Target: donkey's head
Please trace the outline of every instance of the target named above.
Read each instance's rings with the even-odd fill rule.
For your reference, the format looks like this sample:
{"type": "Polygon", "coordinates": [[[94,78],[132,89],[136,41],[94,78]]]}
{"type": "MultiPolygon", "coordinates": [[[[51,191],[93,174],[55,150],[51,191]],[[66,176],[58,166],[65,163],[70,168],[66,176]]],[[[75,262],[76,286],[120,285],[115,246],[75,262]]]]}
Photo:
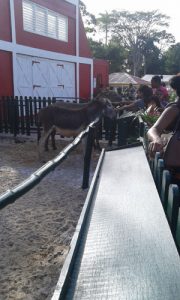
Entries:
{"type": "Polygon", "coordinates": [[[101,101],[103,105],[103,115],[111,119],[115,119],[117,115],[116,111],[111,102],[108,98],[102,98],[98,100],[101,101]]]}
{"type": "Polygon", "coordinates": [[[94,120],[95,118],[99,118],[103,116],[105,116],[111,119],[115,119],[116,117],[116,111],[113,106],[110,100],[106,98],[98,98],[100,99],[95,99],[90,102],[87,108],[87,116],[88,122],[94,120]]]}

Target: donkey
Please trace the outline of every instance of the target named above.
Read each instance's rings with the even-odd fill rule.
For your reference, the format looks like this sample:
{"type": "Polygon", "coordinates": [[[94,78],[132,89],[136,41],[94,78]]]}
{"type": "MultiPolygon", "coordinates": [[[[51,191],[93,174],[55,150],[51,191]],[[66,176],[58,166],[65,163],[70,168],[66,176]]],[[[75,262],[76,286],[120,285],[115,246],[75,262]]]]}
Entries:
{"type": "Polygon", "coordinates": [[[41,109],[38,114],[38,123],[43,125],[43,134],[39,141],[39,155],[40,153],[40,147],[44,146],[45,150],[48,151],[48,142],[50,135],[52,138],[52,145],[53,149],[56,149],[55,140],[55,134],[58,133],[63,136],[68,137],[75,137],[93,121],[97,118],[101,118],[103,115],[108,117],[111,119],[116,119],[116,111],[109,100],[106,97],[101,99],[96,99],[84,104],[79,104],[63,102],[57,102],[51,105],[41,109]]]}

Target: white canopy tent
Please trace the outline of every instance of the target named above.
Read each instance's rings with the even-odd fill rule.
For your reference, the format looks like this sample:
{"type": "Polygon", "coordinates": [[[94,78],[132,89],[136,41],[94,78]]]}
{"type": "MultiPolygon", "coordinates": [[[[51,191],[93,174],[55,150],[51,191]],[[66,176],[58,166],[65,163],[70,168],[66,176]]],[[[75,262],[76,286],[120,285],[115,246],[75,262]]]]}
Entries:
{"type": "MultiPolygon", "coordinates": [[[[174,76],[176,75],[168,75],[164,74],[166,75],[160,75],[158,76],[162,76],[162,82],[165,82],[165,84],[168,84],[170,79],[174,76]]],[[[149,83],[151,83],[151,80],[154,75],[155,77],[155,74],[147,74],[145,75],[141,78],[149,83]]]]}

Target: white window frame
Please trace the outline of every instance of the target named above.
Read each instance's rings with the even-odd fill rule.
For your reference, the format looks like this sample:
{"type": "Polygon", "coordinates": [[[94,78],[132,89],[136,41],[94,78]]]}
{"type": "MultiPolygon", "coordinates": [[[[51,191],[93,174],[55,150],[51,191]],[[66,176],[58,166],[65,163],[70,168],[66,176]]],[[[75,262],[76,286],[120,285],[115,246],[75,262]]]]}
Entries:
{"type": "Polygon", "coordinates": [[[31,5],[33,12],[33,27],[32,25],[33,30],[30,29],[26,27],[26,22],[24,12],[24,8],[22,8],[23,14],[23,29],[26,31],[34,33],[40,35],[65,42],[68,42],[68,17],[65,16],[48,9],[33,2],[28,0],[23,0],[22,3],[22,5],[26,4],[26,3],[31,5]],[[40,10],[43,10],[45,14],[45,21],[44,19],[45,25],[45,31],[44,33],[37,30],[36,27],[36,11],[39,7],[40,10]],[[56,23],[54,33],[54,37],[48,33],[48,15],[53,15],[56,19],[56,23]],[[64,37],[60,36],[59,31],[59,25],[58,27],[59,20],[62,21],[63,19],[64,23],[64,29],[65,27],[64,33],[64,37]]]}

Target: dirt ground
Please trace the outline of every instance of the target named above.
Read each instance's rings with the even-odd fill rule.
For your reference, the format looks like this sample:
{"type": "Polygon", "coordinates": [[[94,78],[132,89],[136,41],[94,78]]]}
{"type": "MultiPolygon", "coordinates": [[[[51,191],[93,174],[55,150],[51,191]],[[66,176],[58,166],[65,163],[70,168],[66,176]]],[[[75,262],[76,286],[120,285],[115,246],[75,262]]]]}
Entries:
{"type": "MultiPolygon", "coordinates": [[[[71,239],[86,197],[87,191],[81,189],[83,170],[83,157],[80,144],[76,150],[72,152],[64,162],[42,180],[39,184],[26,194],[18,199],[12,204],[7,206],[0,211],[0,300],[43,300],[50,299],[58,279],[62,265],[68,252],[71,239]]],[[[23,142],[19,143],[15,143],[13,139],[9,139],[0,137],[0,194],[13,187],[25,179],[42,165],[37,159],[37,148],[35,139],[27,139],[23,142]]],[[[67,144],[67,142],[58,140],[58,151],[50,151],[46,156],[46,160],[53,157],[59,153],[60,149],[67,144]]],[[[99,155],[94,153],[93,157],[91,171],[91,179],[95,169],[99,155]]]]}

